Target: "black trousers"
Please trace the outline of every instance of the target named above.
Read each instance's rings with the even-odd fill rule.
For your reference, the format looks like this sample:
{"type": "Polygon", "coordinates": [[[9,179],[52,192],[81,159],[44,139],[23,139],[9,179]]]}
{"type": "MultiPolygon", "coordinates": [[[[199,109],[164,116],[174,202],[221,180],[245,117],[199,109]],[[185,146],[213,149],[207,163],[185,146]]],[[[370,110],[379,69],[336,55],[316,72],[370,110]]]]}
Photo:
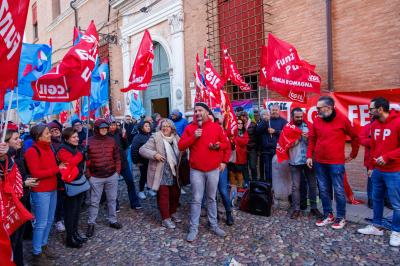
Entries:
{"type": "Polygon", "coordinates": [[[78,231],[78,227],[80,214],[81,207],[84,195],[84,193],[81,193],[77,195],[72,197],[66,196],[64,202],[64,222],[66,230],[67,238],[71,237],[78,231]]]}
{"type": "Polygon", "coordinates": [[[148,162],[141,164],[139,168],[140,172],[139,189],[140,192],[143,192],[144,190],[145,185],[147,181],[147,176],[148,162]]]}
{"type": "Polygon", "coordinates": [[[27,223],[25,223],[16,230],[10,237],[12,246],[14,263],[18,266],[20,266],[24,265],[23,260],[23,239],[25,228],[27,223]]]}

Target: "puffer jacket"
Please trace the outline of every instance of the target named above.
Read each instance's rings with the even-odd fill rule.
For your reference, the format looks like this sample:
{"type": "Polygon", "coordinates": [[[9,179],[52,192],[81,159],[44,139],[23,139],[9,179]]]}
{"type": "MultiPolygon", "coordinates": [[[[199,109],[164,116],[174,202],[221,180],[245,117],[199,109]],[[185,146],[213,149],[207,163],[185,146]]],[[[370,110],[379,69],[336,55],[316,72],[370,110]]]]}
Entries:
{"type": "Polygon", "coordinates": [[[95,121],[94,130],[94,135],[89,138],[87,151],[88,153],[88,169],[90,175],[99,178],[106,178],[111,176],[116,172],[119,174],[121,171],[121,164],[120,153],[119,148],[115,141],[113,137],[100,135],[99,130],[99,125],[107,122],[103,119],[99,119],[95,121]]]}
{"type": "Polygon", "coordinates": [[[256,123],[255,123],[250,120],[249,119],[249,123],[246,129],[249,138],[247,146],[247,150],[248,152],[257,150],[257,137],[256,130],[257,126],[256,123]]]}
{"type": "Polygon", "coordinates": [[[184,130],[188,124],[187,120],[186,119],[181,116],[183,116],[181,112],[179,112],[179,114],[175,120],[170,116],[170,119],[173,121],[176,128],[176,131],[179,136],[181,136],[184,130]]]}

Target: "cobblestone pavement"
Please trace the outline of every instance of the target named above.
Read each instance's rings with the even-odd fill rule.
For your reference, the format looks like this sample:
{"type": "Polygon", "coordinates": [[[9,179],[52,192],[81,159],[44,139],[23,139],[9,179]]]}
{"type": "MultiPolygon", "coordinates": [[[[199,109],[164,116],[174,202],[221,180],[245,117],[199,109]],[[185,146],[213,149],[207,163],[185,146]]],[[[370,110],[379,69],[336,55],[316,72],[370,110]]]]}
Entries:
{"type": "MultiPolygon", "coordinates": [[[[139,211],[131,210],[127,201],[126,188],[122,180],[120,200],[122,208],[118,216],[124,227],[120,231],[108,227],[105,217],[105,206],[103,206],[98,218],[94,237],[89,240],[81,249],[66,248],[63,244],[63,233],[53,232],[49,244],[58,255],[56,265],[223,265],[233,257],[237,261],[246,265],[350,265],[358,264],[363,265],[400,265],[400,254],[398,248],[388,247],[389,233],[387,232],[384,237],[368,237],[357,234],[355,230],[361,226],[353,223],[348,224],[343,231],[335,231],[329,227],[320,229],[314,225],[314,219],[305,216],[296,221],[288,219],[286,211],[274,210],[273,217],[262,217],[235,211],[235,225],[231,227],[226,226],[224,222],[225,215],[221,213],[220,225],[226,231],[228,236],[224,239],[219,238],[208,231],[206,217],[201,217],[201,223],[199,237],[193,244],[185,241],[188,225],[188,220],[190,193],[182,196],[179,214],[185,218],[183,223],[179,224],[175,230],[167,230],[161,226],[159,213],[156,206],[155,198],[147,198],[142,204],[144,209],[139,211]]],[[[25,241],[26,257],[29,264],[31,246],[30,241],[25,241]]],[[[81,231],[85,232],[87,215],[86,211],[82,214],[81,231]]]]}

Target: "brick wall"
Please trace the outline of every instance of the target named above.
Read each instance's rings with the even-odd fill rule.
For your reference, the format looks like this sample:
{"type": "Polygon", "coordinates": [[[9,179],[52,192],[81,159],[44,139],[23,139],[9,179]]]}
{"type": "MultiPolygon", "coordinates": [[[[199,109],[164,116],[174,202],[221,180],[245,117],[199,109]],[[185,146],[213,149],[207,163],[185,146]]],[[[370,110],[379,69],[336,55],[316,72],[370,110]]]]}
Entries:
{"type": "Polygon", "coordinates": [[[192,110],[191,89],[195,89],[189,87],[190,82],[194,82],[194,78],[193,74],[195,70],[195,59],[196,53],[199,53],[200,59],[202,63],[203,48],[207,46],[206,9],[206,0],[198,0],[194,1],[190,0],[184,0],[184,25],[185,57],[185,64],[186,68],[185,73],[185,86],[186,90],[185,99],[185,110],[187,111],[192,110]]]}

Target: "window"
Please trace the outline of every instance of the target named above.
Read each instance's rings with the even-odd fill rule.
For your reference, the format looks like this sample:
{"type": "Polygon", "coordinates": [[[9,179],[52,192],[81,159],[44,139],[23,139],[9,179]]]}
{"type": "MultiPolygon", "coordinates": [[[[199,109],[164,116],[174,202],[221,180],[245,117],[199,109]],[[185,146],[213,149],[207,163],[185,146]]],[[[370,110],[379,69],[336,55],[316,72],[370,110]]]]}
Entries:
{"type": "Polygon", "coordinates": [[[60,0],[52,0],[52,18],[53,20],[57,18],[60,14],[61,13],[60,4],[60,0]]]}
{"type": "Polygon", "coordinates": [[[37,2],[35,2],[32,6],[32,15],[33,35],[33,40],[36,41],[37,41],[39,37],[38,34],[38,29],[37,12],[37,2]]]}

